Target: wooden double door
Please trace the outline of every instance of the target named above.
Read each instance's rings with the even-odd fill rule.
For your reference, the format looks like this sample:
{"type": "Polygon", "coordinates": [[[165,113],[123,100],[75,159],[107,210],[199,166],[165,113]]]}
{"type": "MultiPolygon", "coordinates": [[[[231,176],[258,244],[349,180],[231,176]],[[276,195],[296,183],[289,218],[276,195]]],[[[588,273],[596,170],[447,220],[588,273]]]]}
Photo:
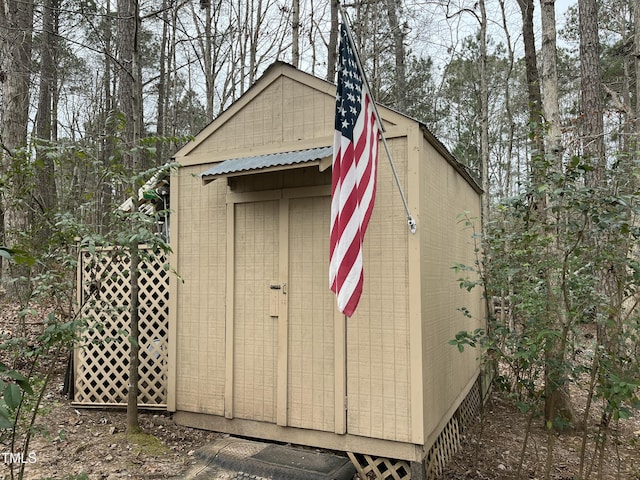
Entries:
{"type": "Polygon", "coordinates": [[[345,320],[335,307],[335,300],[328,286],[328,257],[330,210],[330,191],[328,186],[228,195],[227,286],[233,293],[227,296],[227,379],[225,403],[225,416],[274,423],[280,425],[341,433],[345,433],[345,320]]]}

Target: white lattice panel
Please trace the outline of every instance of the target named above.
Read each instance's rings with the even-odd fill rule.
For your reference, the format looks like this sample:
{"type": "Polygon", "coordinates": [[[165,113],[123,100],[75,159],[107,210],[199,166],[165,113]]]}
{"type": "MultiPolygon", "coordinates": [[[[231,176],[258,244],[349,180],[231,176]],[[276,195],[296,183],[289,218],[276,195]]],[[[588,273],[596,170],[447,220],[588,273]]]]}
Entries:
{"type": "Polygon", "coordinates": [[[373,456],[362,454],[355,454],[351,452],[347,452],[352,463],[356,468],[358,477],[361,479],[375,478],[377,480],[411,480],[411,471],[409,462],[406,461],[373,456]]]}
{"type": "MultiPolygon", "coordinates": [[[[93,252],[81,250],[78,269],[79,303],[82,309],[82,316],[87,322],[87,327],[76,350],[74,360],[74,404],[84,406],[126,406],[128,387],[130,317],[128,310],[130,295],[129,256],[112,247],[93,252]]],[[[167,375],[168,309],[169,273],[164,267],[166,261],[164,255],[155,255],[147,249],[141,248],[141,260],[139,280],[140,347],[139,390],[138,405],[148,408],[162,408],[166,406],[167,375]]]]}
{"type": "Polygon", "coordinates": [[[477,420],[480,412],[481,400],[481,394],[480,379],[478,379],[460,405],[454,415],[445,426],[428,453],[425,463],[426,465],[426,475],[428,479],[435,478],[442,474],[444,468],[461,446],[461,432],[477,420]]]}

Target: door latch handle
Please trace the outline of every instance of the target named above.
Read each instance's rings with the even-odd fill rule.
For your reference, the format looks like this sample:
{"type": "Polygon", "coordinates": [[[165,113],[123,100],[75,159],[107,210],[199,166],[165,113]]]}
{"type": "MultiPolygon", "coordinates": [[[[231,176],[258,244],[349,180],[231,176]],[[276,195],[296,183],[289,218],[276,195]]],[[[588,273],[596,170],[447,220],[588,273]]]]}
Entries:
{"type": "Polygon", "coordinates": [[[284,295],[288,294],[287,293],[287,283],[283,283],[281,284],[270,284],[269,289],[275,291],[281,290],[284,295]]]}

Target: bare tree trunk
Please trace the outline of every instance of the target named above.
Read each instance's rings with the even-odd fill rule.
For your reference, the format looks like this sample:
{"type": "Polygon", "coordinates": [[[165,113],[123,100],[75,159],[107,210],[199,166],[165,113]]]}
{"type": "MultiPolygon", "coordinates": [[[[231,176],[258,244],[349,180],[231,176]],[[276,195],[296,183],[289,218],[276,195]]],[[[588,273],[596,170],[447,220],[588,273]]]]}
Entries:
{"type": "MultiPolygon", "coordinates": [[[[619,150],[626,152],[635,157],[633,148],[634,140],[633,129],[635,124],[635,120],[633,114],[634,108],[632,104],[632,85],[635,80],[632,76],[634,67],[634,58],[632,54],[630,55],[625,55],[623,59],[623,76],[620,94],[622,98],[620,109],[620,113],[622,124],[622,130],[623,134],[619,141],[619,150]]],[[[622,27],[621,32],[626,38],[630,38],[633,30],[630,24],[624,21],[625,25],[622,27]]],[[[633,177],[631,168],[626,168],[626,177],[633,177]]],[[[631,167],[633,162],[625,162],[625,167],[631,167]]],[[[630,16],[634,17],[633,7],[630,7],[630,16]]],[[[612,99],[617,104],[614,93],[612,99]]],[[[628,189],[624,191],[630,192],[632,190],[628,189]]],[[[639,2],[633,2],[634,5],[639,2]]],[[[603,84],[604,88],[608,88],[603,84]]]]}
{"type": "MultiPolygon", "coordinates": [[[[19,164],[26,160],[25,154],[20,154],[19,149],[26,147],[29,103],[30,68],[31,64],[34,4],[32,0],[8,0],[0,3],[0,78],[2,85],[3,108],[0,129],[2,168],[5,175],[9,178],[7,195],[2,199],[4,244],[15,247],[21,243],[20,234],[26,232],[29,226],[29,213],[25,206],[26,186],[26,178],[19,164]]],[[[4,282],[8,295],[22,296],[27,293],[29,283],[22,281],[8,283],[4,282]]],[[[21,277],[27,273],[21,269],[13,277],[21,277]]]]}
{"type": "Polygon", "coordinates": [[[2,78],[3,107],[2,124],[2,145],[5,153],[13,154],[15,149],[26,146],[28,118],[30,72],[32,47],[33,21],[33,2],[11,0],[3,2],[0,8],[0,46],[2,54],[0,58],[0,63],[2,78]]]}
{"type": "Polygon", "coordinates": [[[212,11],[211,2],[207,1],[205,9],[205,32],[204,39],[205,41],[204,56],[206,91],[206,114],[208,120],[212,120],[214,115],[215,80],[215,64],[213,50],[213,40],[212,33],[214,30],[212,27],[212,11]]]}
{"type": "MultiPolygon", "coordinates": [[[[130,299],[130,336],[129,341],[130,345],[129,368],[129,387],[127,401],[127,433],[131,434],[140,433],[140,428],[138,414],[139,378],[139,349],[140,351],[139,340],[140,335],[139,328],[139,272],[140,254],[137,242],[130,246],[130,280],[131,284],[130,299]]],[[[134,207],[136,211],[139,206],[139,200],[134,200],[134,207]]],[[[137,195],[133,196],[137,199],[137,195]]]]}
{"type": "MultiPolygon", "coordinates": [[[[168,85],[175,84],[177,79],[177,65],[176,42],[178,23],[178,7],[171,12],[171,22],[168,46],[169,50],[168,55],[168,62],[167,81],[168,85]]],[[[177,92],[177,88],[167,88],[167,94],[164,107],[165,107],[166,114],[169,119],[169,126],[164,130],[168,130],[171,136],[175,136],[177,132],[177,105],[178,101],[177,92]]]]}
{"type": "MultiPolygon", "coordinates": [[[[545,273],[547,285],[547,319],[550,328],[562,333],[561,337],[551,339],[545,353],[545,421],[553,423],[558,417],[571,423],[575,417],[568,385],[563,380],[565,376],[564,368],[566,353],[566,342],[567,318],[565,306],[560,297],[562,280],[559,273],[552,269],[545,273]]],[[[562,133],[558,97],[558,78],[557,74],[555,0],[540,0],[541,6],[542,43],[541,51],[542,63],[541,75],[543,96],[543,103],[545,152],[542,170],[549,164],[558,171],[562,171],[562,133]]],[[[563,249],[559,242],[562,235],[563,221],[553,214],[553,207],[546,198],[544,204],[545,208],[538,211],[548,236],[556,240],[548,243],[548,255],[552,258],[562,258],[563,249]]],[[[551,461],[553,452],[550,448],[547,453],[547,462],[551,461]]]]}
{"type": "Polygon", "coordinates": [[[514,144],[515,126],[511,104],[511,97],[510,82],[514,68],[515,58],[508,23],[505,6],[505,0],[499,0],[502,17],[503,28],[506,38],[506,42],[509,64],[508,72],[506,76],[505,87],[505,111],[509,127],[507,150],[506,154],[505,179],[502,197],[505,198],[511,195],[513,191],[512,184],[512,163],[514,144]]]}
{"type": "Polygon", "coordinates": [[[331,10],[331,23],[328,50],[327,80],[331,82],[335,82],[337,55],[338,24],[338,18],[339,14],[338,9],[338,0],[330,0],[331,10]]]}
{"type": "Polygon", "coordinates": [[[394,101],[397,108],[402,112],[407,112],[407,88],[405,58],[406,56],[404,45],[405,38],[403,26],[399,22],[399,16],[401,12],[401,0],[386,0],[388,18],[394,45],[395,66],[394,85],[394,101]]]}
{"type": "Polygon", "coordinates": [[[542,47],[541,52],[542,63],[541,74],[542,91],[544,92],[542,105],[547,133],[545,137],[546,143],[545,153],[553,156],[553,161],[557,168],[561,166],[562,155],[563,151],[561,122],[558,98],[558,89],[556,31],[555,0],[541,0],[542,47]]]}
{"type": "MultiPolygon", "coordinates": [[[[111,12],[112,5],[110,0],[106,0],[104,23],[104,38],[103,55],[104,67],[102,88],[103,88],[104,103],[102,112],[104,124],[104,138],[102,142],[101,160],[104,170],[108,168],[115,149],[115,138],[116,126],[113,119],[114,101],[112,92],[114,88],[113,67],[112,57],[113,53],[112,42],[112,30],[113,16],[111,12]]],[[[96,208],[96,222],[99,232],[105,234],[109,227],[111,202],[112,196],[112,186],[104,182],[98,186],[98,200],[96,208]]]]}
{"type": "Polygon", "coordinates": [[[604,180],[605,163],[604,127],[599,50],[597,12],[596,0],[578,0],[580,39],[580,61],[582,104],[581,126],[582,146],[584,158],[593,167],[592,171],[587,173],[587,184],[594,187],[600,186],[604,180]]]}
{"type": "Polygon", "coordinates": [[[292,0],[292,59],[291,64],[297,68],[299,67],[300,59],[299,45],[300,39],[300,34],[299,36],[300,28],[300,0],[292,0]]]}
{"type": "MultiPolygon", "coordinates": [[[[213,120],[215,113],[216,81],[219,73],[220,63],[229,58],[229,53],[227,49],[220,46],[224,43],[223,38],[229,36],[229,30],[221,29],[219,25],[221,13],[223,9],[222,0],[217,0],[214,5],[211,0],[201,0],[200,7],[204,14],[195,12],[195,7],[192,6],[192,13],[197,35],[197,43],[200,50],[195,52],[201,59],[200,64],[202,65],[205,82],[205,95],[206,99],[205,108],[206,116],[209,121],[213,120]],[[202,16],[204,16],[204,20],[200,20],[202,16]]],[[[222,106],[223,99],[219,104],[222,106]]]]}
{"type": "MultiPolygon", "coordinates": [[[[59,79],[58,68],[53,68],[51,75],[51,82],[54,87],[51,93],[51,119],[51,141],[56,142],[58,141],[58,108],[60,96],[60,90],[58,86],[59,79]]],[[[60,61],[60,42],[59,38],[60,32],[60,0],[53,0],[55,7],[55,15],[53,15],[53,20],[52,31],[54,36],[55,48],[53,49],[54,57],[54,65],[58,65],[60,61]]],[[[56,204],[58,199],[56,197],[56,204]]]]}
{"type": "MultiPolygon", "coordinates": [[[[543,132],[541,127],[543,123],[542,114],[542,100],[538,70],[533,19],[534,17],[534,0],[518,0],[522,15],[523,29],[523,39],[525,51],[525,66],[528,92],[529,120],[530,127],[534,140],[534,145],[538,155],[543,155],[544,151],[543,132]]],[[[536,167],[534,166],[531,171],[535,174],[536,167]]]]}
{"type": "MultiPolygon", "coordinates": [[[[138,56],[139,52],[138,38],[139,24],[139,6],[136,0],[118,0],[118,27],[119,71],[118,79],[119,83],[119,109],[123,114],[125,121],[123,137],[125,142],[124,148],[128,151],[132,149],[140,138],[142,129],[141,100],[142,96],[141,87],[141,74],[138,56]]],[[[134,165],[136,158],[132,155],[125,155],[125,168],[130,171],[143,167],[143,165],[134,165]]]]}
{"type": "MultiPolygon", "coordinates": [[[[163,0],[162,9],[162,28],[159,63],[158,82],[158,95],[156,109],[157,113],[156,126],[156,135],[163,138],[166,134],[166,114],[167,78],[167,50],[169,22],[169,6],[167,0],[163,0]]],[[[156,147],[157,157],[156,163],[159,165],[167,161],[167,145],[163,140],[159,140],[156,147]]]]}
{"type": "Polygon", "coordinates": [[[480,98],[481,102],[480,106],[481,110],[480,134],[481,144],[481,181],[483,190],[481,210],[481,221],[484,228],[489,219],[490,192],[489,179],[489,109],[488,107],[489,97],[487,77],[487,20],[485,0],[479,0],[480,18],[480,98]]]}
{"type": "MultiPolygon", "coordinates": [[[[52,140],[52,126],[54,122],[52,116],[52,93],[56,89],[55,78],[58,38],[56,28],[57,23],[56,18],[59,13],[59,0],[45,0],[43,7],[43,27],[40,57],[40,83],[37,114],[36,119],[36,134],[38,141],[47,143],[52,140]]],[[[53,160],[47,155],[37,148],[36,172],[38,184],[38,189],[33,193],[39,208],[44,213],[52,210],[56,204],[56,189],[53,160]]],[[[46,228],[42,231],[43,239],[48,238],[48,232],[46,228]]],[[[41,222],[40,226],[45,227],[47,222],[41,222]]]]}
{"type": "Polygon", "coordinates": [[[640,2],[633,2],[633,14],[635,18],[635,34],[634,38],[635,52],[634,59],[636,76],[636,102],[635,109],[636,119],[635,123],[636,127],[636,150],[640,144],[640,2]]]}
{"type": "MultiPolygon", "coordinates": [[[[309,42],[311,68],[310,72],[313,76],[317,76],[316,70],[318,66],[318,52],[320,45],[316,40],[318,33],[325,30],[318,28],[316,11],[314,1],[310,2],[309,27],[307,31],[307,35],[309,42]]],[[[326,45],[326,40],[321,43],[326,45]]]]}
{"type": "Polygon", "coordinates": [[[253,85],[256,79],[258,62],[257,64],[258,48],[258,40],[262,23],[261,21],[262,17],[262,0],[257,0],[257,5],[254,9],[255,19],[253,17],[251,22],[255,22],[253,26],[253,32],[251,32],[250,48],[249,53],[249,86],[253,85]]]}
{"type": "MultiPolygon", "coordinates": [[[[541,0],[543,21],[543,79],[546,89],[549,89],[549,98],[545,89],[545,104],[543,105],[540,82],[538,73],[533,22],[534,0],[518,0],[523,20],[523,37],[525,48],[525,59],[528,90],[530,129],[533,138],[534,151],[531,160],[531,181],[534,186],[546,183],[547,169],[545,139],[547,135],[545,121],[555,120],[549,148],[558,150],[554,152],[560,159],[561,132],[559,121],[559,113],[555,114],[554,103],[557,109],[557,77],[555,63],[555,14],[553,0],[541,0]],[[545,119],[542,114],[543,110],[550,118],[545,119]]],[[[559,380],[563,372],[555,366],[562,363],[564,348],[563,343],[556,339],[553,344],[545,351],[545,420],[553,422],[558,414],[571,420],[572,412],[570,400],[559,380]]],[[[564,332],[563,312],[561,303],[557,300],[555,292],[558,287],[558,280],[552,270],[544,273],[548,291],[547,306],[547,319],[550,329],[564,332]]],[[[548,203],[545,195],[540,195],[531,206],[539,224],[545,227],[551,236],[557,236],[556,226],[554,221],[548,217],[548,203]]],[[[556,248],[555,243],[549,249],[556,248]]]]}
{"type": "MultiPolygon", "coordinates": [[[[139,39],[138,35],[140,23],[138,0],[118,0],[118,38],[120,54],[119,96],[120,108],[125,116],[126,124],[124,132],[126,168],[132,172],[131,193],[133,200],[133,211],[137,212],[139,204],[138,193],[140,186],[137,175],[142,167],[139,155],[134,149],[141,137],[142,115],[141,73],[139,59],[139,39]]],[[[129,385],[127,404],[127,433],[131,434],[140,432],[138,417],[139,370],[139,288],[138,284],[139,268],[139,251],[135,233],[132,231],[132,239],[129,246],[130,260],[130,330],[129,385]]],[[[132,220],[132,228],[135,228],[136,222],[132,220]]]]}

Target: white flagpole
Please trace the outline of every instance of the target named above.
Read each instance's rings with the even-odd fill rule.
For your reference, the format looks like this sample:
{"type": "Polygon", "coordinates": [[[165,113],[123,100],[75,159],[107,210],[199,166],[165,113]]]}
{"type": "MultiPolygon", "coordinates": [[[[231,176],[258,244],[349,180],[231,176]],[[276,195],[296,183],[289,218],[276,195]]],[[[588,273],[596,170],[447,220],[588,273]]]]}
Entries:
{"type": "Polygon", "coordinates": [[[363,79],[363,83],[372,101],[377,122],[380,128],[380,134],[385,150],[387,154],[394,178],[400,194],[406,212],[408,225],[412,234],[415,234],[417,230],[417,224],[411,213],[402,187],[398,175],[386,138],[384,134],[385,130],[384,125],[377,109],[376,102],[371,93],[365,71],[362,65],[356,45],[350,29],[350,24],[348,16],[340,4],[339,9],[345,26],[348,38],[353,50],[355,58],[363,79]]]}

